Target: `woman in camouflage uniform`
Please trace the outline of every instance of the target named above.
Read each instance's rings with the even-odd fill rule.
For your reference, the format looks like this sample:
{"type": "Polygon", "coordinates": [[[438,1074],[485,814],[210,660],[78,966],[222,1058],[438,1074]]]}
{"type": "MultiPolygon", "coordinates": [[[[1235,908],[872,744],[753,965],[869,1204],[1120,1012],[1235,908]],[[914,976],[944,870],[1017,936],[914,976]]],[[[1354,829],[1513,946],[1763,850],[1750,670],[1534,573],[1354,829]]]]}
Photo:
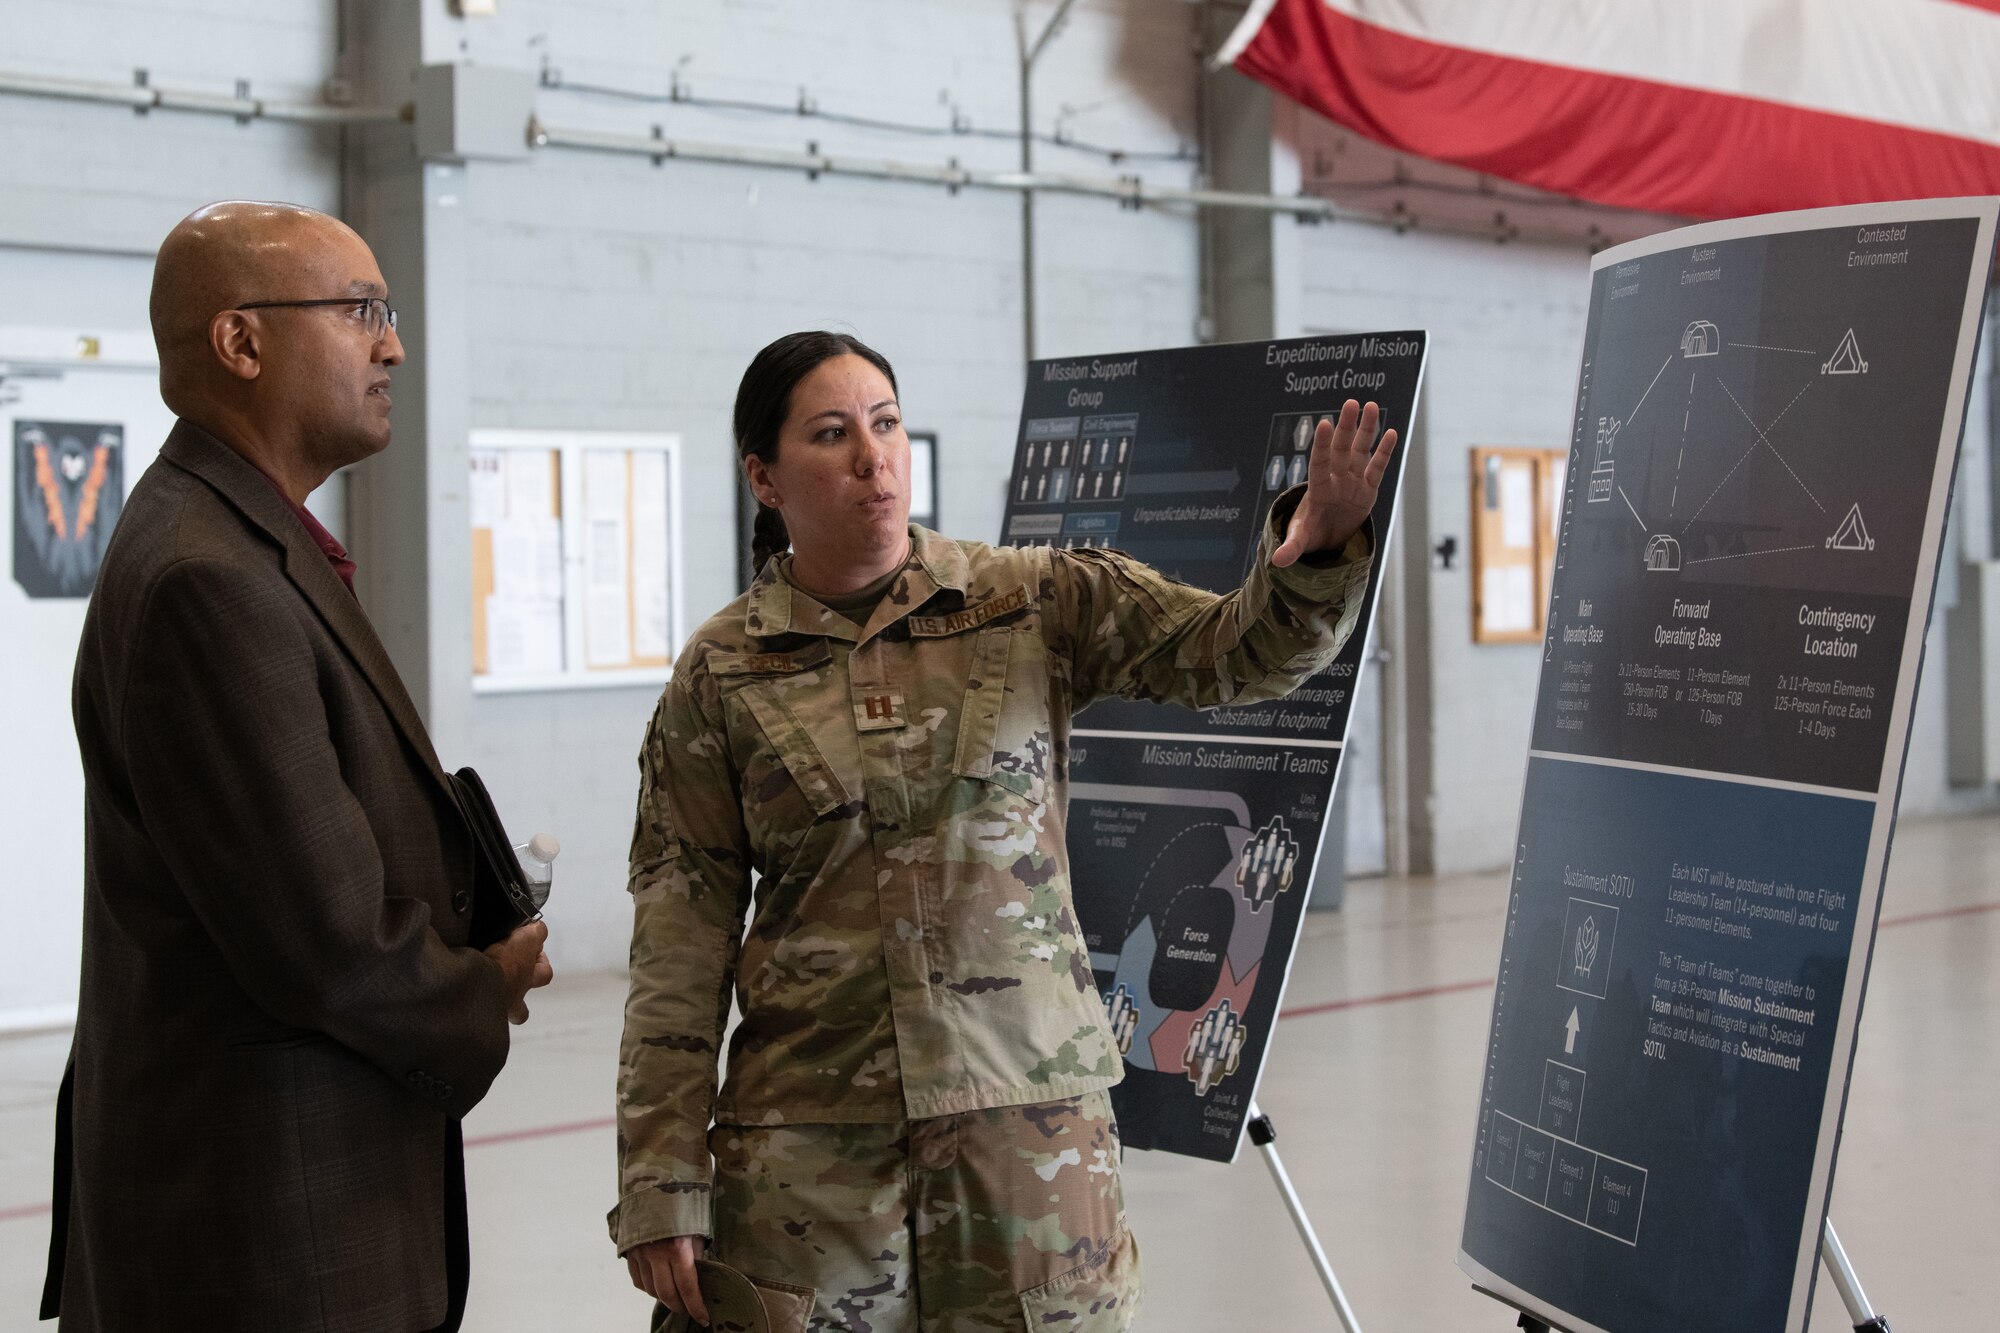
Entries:
{"type": "Polygon", "coordinates": [[[1108,1089],[1123,1073],[1072,911],[1065,844],[1070,716],[1112,694],[1208,707],[1277,698],[1331,662],[1356,622],[1372,552],[1365,524],[1396,437],[1354,402],[1317,428],[1308,482],[1276,500],[1249,580],[1228,597],[1177,584],[1118,551],[988,547],[909,526],[908,451],[890,364],[852,337],[802,332],[765,347],[743,377],[733,423],[746,477],[760,504],[753,586],[694,633],[646,734],[630,879],[636,913],[618,1091],[621,1197],[609,1223],[636,1283],[674,1311],[708,1322],[693,1265],[705,1246],[756,1283],[774,1329],[873,1333],[1127,1329],[1136,1310],[1139,1263],[1125,1223],[1108,1089]],[[742,1012],[719,1097],[716,1066],[732,992],[742,1012]]]}

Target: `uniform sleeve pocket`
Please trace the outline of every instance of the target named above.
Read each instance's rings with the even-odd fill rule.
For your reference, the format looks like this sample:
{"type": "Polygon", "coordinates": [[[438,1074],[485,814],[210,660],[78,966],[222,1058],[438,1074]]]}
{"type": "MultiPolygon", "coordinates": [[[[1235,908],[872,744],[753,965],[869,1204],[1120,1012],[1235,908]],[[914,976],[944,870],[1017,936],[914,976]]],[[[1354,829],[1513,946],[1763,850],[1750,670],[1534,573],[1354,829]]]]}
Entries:
{"type": "Polygon", "coordinates": [[[663,715],[667,698],[663,695],[660,708],[649,727],[639,758],[640,786],[628,859],[632,874],[627,886],[635,889],[642,878],[679,856],[680,846],[673,822],[666,779],[668,768],[663,715]]]}
{"type": "Polygon", "coordinates": [[[1125,1231],[1116,1247],[1101,1259],[1080,1266],[1044,1284],[1022,1293],[1020,1297],[1026,1333],[1125,1333],[1133,1324],[1139,1307],[1140,1275],[1137,1244],[1129,1231],[1125,1231]]]}

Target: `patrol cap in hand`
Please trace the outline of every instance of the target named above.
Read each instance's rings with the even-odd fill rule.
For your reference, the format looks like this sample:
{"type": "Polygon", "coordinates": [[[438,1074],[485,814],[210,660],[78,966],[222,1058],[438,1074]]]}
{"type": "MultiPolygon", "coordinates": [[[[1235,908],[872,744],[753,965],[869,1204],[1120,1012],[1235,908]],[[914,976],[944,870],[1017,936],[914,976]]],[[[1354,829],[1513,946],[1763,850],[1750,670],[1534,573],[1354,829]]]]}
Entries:
{"type": "MultiPolygon", "coordinates": [[[[710,1318],[709,1333],[804,1333],[813,1306],[810,1289],[770,1284],[759,1287],[737,1270],[716,1260],[702,1259],[694,1263],[699,1287],[710,1318]]],[[[650,1327],[656,1333],[699,1333],[701,1327],[685,1314],[674,1314],[661,1304],[656,1306],[650,1327]]]]}

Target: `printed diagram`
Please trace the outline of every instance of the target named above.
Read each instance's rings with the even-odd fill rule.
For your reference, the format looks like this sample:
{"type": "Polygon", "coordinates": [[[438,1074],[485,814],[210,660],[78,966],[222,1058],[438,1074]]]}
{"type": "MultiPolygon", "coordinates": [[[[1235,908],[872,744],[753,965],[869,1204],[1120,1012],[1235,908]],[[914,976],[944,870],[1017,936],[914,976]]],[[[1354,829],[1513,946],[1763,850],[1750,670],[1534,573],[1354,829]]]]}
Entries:
{"type": "Polygon", "coordinates": [[[1829,375],[1847,375],[1866,374],[1869,365],[1861,357],[1854,330],[1849,328],[1838,345],[1833,357],[1822,365],[1822,373],[1829,375]]]}
{"type": "Polygon", "coordinates": [[[1194,1082],[1198,1096],[1204,1096],[1224,1078],[1236,1072],[1247,1032],[1239,1018],[1231,1009],[1230,1001],[1225,998],[1204,1014],[1199,1022],[1191,1029],[1184,1053],[1184,1068],[1190,1080],[1194,1082]]]}
{"type": "Polygon", "coordinates": [[[1138,1020],[1138,1010],[1131,991],[1125,984],[1119,984],[1103,996],[1108,1021],[1114,1040],[1122,1055],[1130,1055],[1133,1035],[1136,1031],[1138,1020]]]}
{"type": "Polygon", "coordinates": [[[1253,912],[1260,911],[1279,894],[1290,889],[1299,853],[1298,844],[1282,818],[1274,816],[1263,827],[1255,838],[1245,843],[1237,862],[1235,881],[1253,912]]]}
{"type": "Polygon", "coordinates": [[[1601,998],[1607,993],[1615,946],[1619,910],[1616,906],[1570,897],[1566,914],[1563,945],[1558,966],[1557,985],[1562,989],[1601,998]]]}
{"type": "Polygon", "coordinates": [[[1861,551],[1874,550],[1875,540],[1869,535],[1858,502],[1852,506],[1835,535],[1827,540],[1828,549],[1846,551],[1861,551]]]}
{"type": "Polygon", "coordinates": [[[1305,482],[1316,425],[1323,413],[1303,413],[1295,416],[1285,415],[1275,419],[1262,475],[1262,486],[1268,496],[1305,482]]]}
{"type": "MultiPolygon", "coordinates": [[[[1483,1177],[1516,1197],[1589,1230],[1636,1247],[1649,1172],[1644,1168],[1586,1147],[1580,1142],[1587,1076],[1578,1040],[1585,1027],[1584,1002],[1565,1002],[1556,1008],[1567,1016],[1548,1031],[1539,1104],[1530,1121],[1492,1109],[1483,1132],[1483,1177]]],[[[1557,984],[1561,989],[1604,998],[1614,953],[1618,914],[1616,906],[1570,897],[1559,956],[1557,984]]]]}
{"type": "MultiPolygon", "coordinates": [[[[1335,406],[1321,411],[1274,414],[1271,419],[1265,456],[1258,481],[1262,494],[1254,502],[1261,508],[1279,493],[1306,482],[1317,424],[1323,417],[1338,419],[1339,407],[1335,406]]],[[[1244,570],[1246,576],[1257,555],[1257,542],[1251,541],[1246,548],[1244,570]]],[[[1233,488],[1236,473],[1219,474],[1228,478],[1233,488]]]]}
{"type": "Polygon", "coordinates": [[[1121,514],[1116,504],[1128,494],[1128,479],[1137,449],[1137,413],[1088,417],[1031,418],[1025,422],[1018,474],[1010,499],[1016,509],[1006,536],[1014,544],[1066,547],[1110,547],[1117,537],[1121,514]]]}
{"type": "MultiPolygon", "coordinates": [[[[1079,783],[1072,788],[1072,817],[1086,825],[1103,821],[1132,827],[1146,861],[1094,879],[1122,887],[1116,899],[1105,897],[1086,918],[1086,937],[1111,1032],[1127,1062],[1136,1068],[1186,1076],[1202,1098],[1238,1071],[1249,1036],[1249,1014],[1277,913],[1267,909],[1296,882],[1303,837],[1278,816],[1255,822],[1242,796],[1230,791],[1079,783]]],[[[1081,860],[1075,867],[1080,880],[1091,872],[1081,860]]]]}
{"type": "Polygon", "coordinates": [[[1645,558],[1646,569],[1650,572],[1678,572],[1681,567],[1681,550],[1679,542],[1668,534],[1654,534],[1648,541],[1645,558]]]}
{"type": "Polygon", "coordinates": [[[1601,935],[1594,916],[1586,916],[1578,931],[1575,941],[1574,975],[1589,978],[1596,961],[1601,935]]]}
{"type": "Polygon", "coordinates": [[[1612,497],[1615,484],[1615,468],[1614,453],[1616,437],[1623,423],[1616,418],[1600,417],[1597,424],[1595,461],[1589,480],[1587,503],[1608,502],[1612,497]]]}
{"type": "MultiPolygon", "coordinates": [[[[1040,504],[1061,505],[1070,499],[1070,484],[1075,472],[1074,461],[1079,451],[1077,440],[1072,435],[1068,438],[1029,439],[1024,444],[1024,462],[1014,498],[1018,504],[1040,504]]],[[[1067,421],[1073,432],[1075,418],[1067,421]]],[[[1036,425],[1056,423],[1030,423],[1036,425]]]]}
{"type": "Polygon", "coordinates": [[[1131,461],[1137,425],[1136,413],[1083,419],[1074,498],[1078,502],[1122,499],[1131,461]]]}
{"type": "Polygon", "coordinates": [[[1813,440],[1795,425],[1811,414],[1794,410],[1827,377],[1863,376],[1870,369],[1854,327],[1845,328],[1829,354],[1818,348],[1728,340],[1718,322],[1697,318],[1684,325],[1675,351],[1667,354],[1626,415],[1596,415],[1594,451],[1585,504],[1617,504],[1644,533],[1642,563],[1648,573],[1677,574],[1706,563],[1785,553],[1822,552],[1867,553],[1877,548],[1854,501],[1837,524],[1814,476],[1813,440]],[[1748,484],[1746,466],[1761,455],[1776,465],[1776,498],[1759,501],[1787,507],[1791,512],[1747,519],[1719,517],[1748,484]],[[1766,421],[1751,412],[1763,400],[1783,405],[1766,421]],[[1677,361],[1683,364],[1679,381],[1667,375],[1677,361]],[[1678,424],[1670,419],[1675,399],[1682,408],[1678,424]],[[1801,363],[1808,357],[1818,364],[1818,375],[1801,363]],[[1783,499],[1788,484],[1794,501],[1783,499]]]}

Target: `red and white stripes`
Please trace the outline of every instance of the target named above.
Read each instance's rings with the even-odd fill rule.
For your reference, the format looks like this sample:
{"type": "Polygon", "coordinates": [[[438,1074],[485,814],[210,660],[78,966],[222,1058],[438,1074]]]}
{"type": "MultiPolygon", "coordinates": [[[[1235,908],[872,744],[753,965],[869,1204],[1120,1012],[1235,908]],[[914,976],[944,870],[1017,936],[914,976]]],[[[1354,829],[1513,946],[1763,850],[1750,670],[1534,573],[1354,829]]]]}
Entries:
{"type": "Polygon", "coordinates": [[[1718,217],[1863,201],[2000,193],[2000,0],[1257,0],[1218,58],[1310,108],[1387,146],[1595,202],[1648,211],[1718,217]]]}

